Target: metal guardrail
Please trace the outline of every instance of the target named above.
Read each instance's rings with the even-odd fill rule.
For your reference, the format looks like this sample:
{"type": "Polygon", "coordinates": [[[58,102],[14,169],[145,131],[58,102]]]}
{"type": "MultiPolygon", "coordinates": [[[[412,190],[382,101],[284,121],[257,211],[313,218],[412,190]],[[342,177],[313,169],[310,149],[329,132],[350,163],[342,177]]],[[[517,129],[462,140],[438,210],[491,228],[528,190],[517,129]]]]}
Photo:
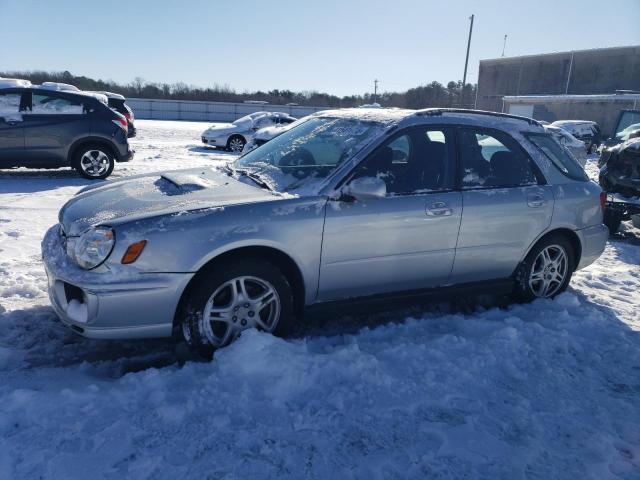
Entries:
{"type": "Polygon", "coordinates": [[[320,111],[329,109],[332,107],[317,107],[286,105],[219,102],[189,101],[178,100],[127,98],[127,103],[133,111],[136,118],[143,119],[178,120],[203,121],[219,121],[230,122],[248,114],[260,111],[283,112],[298,118],[320,111]]]}

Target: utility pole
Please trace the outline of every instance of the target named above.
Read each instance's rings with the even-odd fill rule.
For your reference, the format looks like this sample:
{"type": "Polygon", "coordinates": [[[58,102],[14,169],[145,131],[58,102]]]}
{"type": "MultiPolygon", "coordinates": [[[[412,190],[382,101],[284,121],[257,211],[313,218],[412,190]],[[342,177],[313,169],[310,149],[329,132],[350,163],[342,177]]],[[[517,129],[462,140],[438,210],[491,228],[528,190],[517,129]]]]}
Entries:
{"type": "Polygon", "coordinates": [[[462,87],[463,89],[466,84],[466,79],[467,71],[470,46],[472,36],[472,32],[474,19],[474,15],[472,14],[470,18],[470,27],[469,32],[467,49],[466,56],[464,71],[462,83],[462,87]]]}
{"type": "Polygon", "coordinates": [[[378,79],[374,79],[374,94],[373,103],[376,103],[377,101],[377,95],[378,81],[379,83],[378,79]]]}
{"type": "Polygon", "coordinates": [[[504,35],[504,40],[502,54],[501,56],[504,57],[505,55],[505,51],[507,39],[507,34],[504,35]]]}

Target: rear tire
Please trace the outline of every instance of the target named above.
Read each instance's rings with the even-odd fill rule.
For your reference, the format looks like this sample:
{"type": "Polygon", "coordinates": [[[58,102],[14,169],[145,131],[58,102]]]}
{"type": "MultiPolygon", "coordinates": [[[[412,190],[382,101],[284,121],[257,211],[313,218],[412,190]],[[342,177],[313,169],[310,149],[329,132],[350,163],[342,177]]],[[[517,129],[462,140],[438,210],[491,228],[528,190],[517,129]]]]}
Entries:
{"type": "Polygon", "coordinates": [[[290,333],[295,323],[293,292],[288,280],[278,267],[255,256],[221,262],[216,264],[199,274],[195,284],[189,291],[181,309],[178,314],[177,322],[185,342],[192,350],[205,357],[210,358],[214,351],[231,343],[246,329],[255,328],[280,336],[290,333]]]}
{"type": "Polygon", "coordinates": [[[609,209],[605,209],[603,217],[603,222],[605,226],[609,229],[610,234],[614,234],[618,231],[622,221],[622,212],[615,210],[609,209]]]}
{"type": "Polygon", "coordinates": [[[575,260],[574,248],[571,243],[563,234],[552,234],[540,241],[534,246],[516,272],[516,283],[514,294],[517,301],[524,302],[529,302],[537,298],[553,298],[566,290],[574,270],[575,260]]]}
{"type": "Polygon", "coordinates": [[[74,157],[73,166],[82,177],[92,180],[105,179],[112,173],[115,165],[114,156],[110,149],[98,144],[89,144],[79,148],[74,157]]]}

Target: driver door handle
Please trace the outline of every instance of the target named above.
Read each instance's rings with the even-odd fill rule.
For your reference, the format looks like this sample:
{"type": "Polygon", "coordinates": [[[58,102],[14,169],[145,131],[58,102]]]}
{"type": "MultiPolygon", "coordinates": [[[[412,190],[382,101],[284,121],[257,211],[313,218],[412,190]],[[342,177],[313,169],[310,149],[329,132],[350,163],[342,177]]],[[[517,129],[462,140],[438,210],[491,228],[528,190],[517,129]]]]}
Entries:
{"type": "Polygon", "coordinates": [[[437,201],[429,205],[426,209],[426,215],[430,217],[437,217],[452,216],[453,211],[446,203],[441,201],[437,201]]]}

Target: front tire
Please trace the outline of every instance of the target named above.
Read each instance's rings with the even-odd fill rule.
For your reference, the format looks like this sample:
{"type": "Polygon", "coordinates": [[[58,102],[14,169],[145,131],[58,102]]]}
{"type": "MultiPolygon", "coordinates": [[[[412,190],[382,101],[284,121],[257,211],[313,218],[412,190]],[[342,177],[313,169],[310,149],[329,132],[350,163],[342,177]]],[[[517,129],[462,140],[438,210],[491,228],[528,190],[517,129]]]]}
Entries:
{"type": "Polygon", "coordinates": [[[245,138],[240,135],[232,135],[228,140],[227,145],[227,149],[232,152],[237,153],[241,153],[246,143],[245,138]]]}
{"type": "Polygon", "coordinates": [[[292,290],[288,280],[276,266],[259,258],[249,257],[215,264],[210,268],[198,275],[195,285],[189,292],[178,319],[183,338],[189,347],[204,356],[209,357],[214,351],[231,343],[246,329],[255,328],[279,336],[285,335],[292,330],[294,323],[294,302],[292,290]]]}
{"type": "Polygon", "coordinates": [[[115,163],[113,154],[110,150],[100,145],[92,145],[83,146],[76,152],[74,162],[74,167],[81,176],[88,179],[94,180],[107,178],[113,171],[115,163]]]}
{"type": "Polygon", "coordinates": [[[522,302],[529,302],[537,298],[553,298],[566,290],[571,278],[574,269],[575,261],[574,249],[571,243],[565,236],[558,234],[553,234],[537,243],[517,270],[516,277],[515,298],[522,302]]]}

